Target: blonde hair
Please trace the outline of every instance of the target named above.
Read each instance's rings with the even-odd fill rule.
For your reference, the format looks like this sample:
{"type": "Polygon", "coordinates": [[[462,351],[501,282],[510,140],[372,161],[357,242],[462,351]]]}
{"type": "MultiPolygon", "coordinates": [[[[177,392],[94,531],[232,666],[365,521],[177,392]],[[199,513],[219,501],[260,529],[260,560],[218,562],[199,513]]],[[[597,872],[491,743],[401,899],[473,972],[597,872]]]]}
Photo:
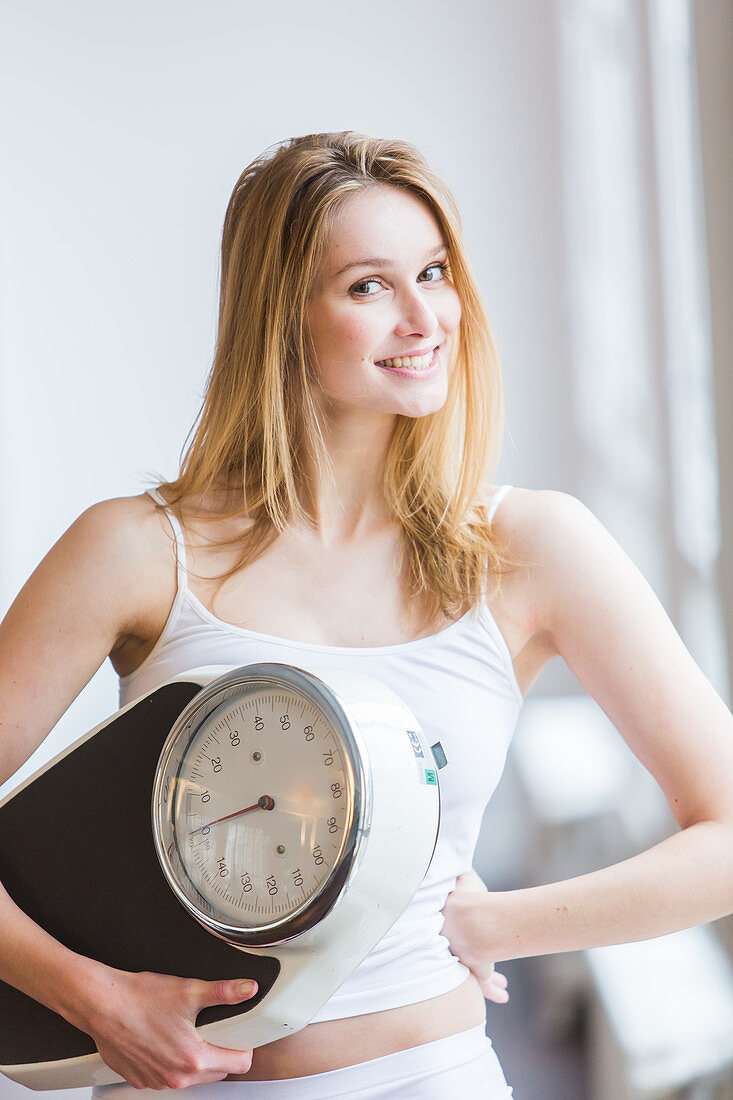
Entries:
{"type": "Polygon", "coordinates": [[[459,213],[449,189],[412,144],[347,131],[299,136],[264,152],[243,170],[228,204],[222,233],[220,306],[216,347],[203,401],[176,479],[159,485],[185,525],[185,507],[198,518],[249,517],[248,530],[216,545],[240,544],[241,554],[233,566],[218,578],[217,594],[226,580],[261,555],[288,523],[310,524],[304,505],[303,457],[310,452],[318,469],[331,469],[311,390],[318,377],[305,319],[309,294],[328,249],[334,218],[351,195],[365,187],[385,184],[406,190],[423,202],[435,217],[447,246],[450,278],[458,293],[463,313],[454,339],[448,396],[441,409],[417,419],[398,415],[387,455],[383,486],[386,504],[403,529],[403,555],[408,554],[409,596],[423,594],[429,607],[425,626],[439,614],[453,618],[488,594],[489,578],[498,586],[501,573],[518,564],[492,530],[486,514],[485,486],[497,466],[503,429],[503,396],[499,361],[478,288],[464,249],[459,213]],[[218,489],[228,489],[226,505],[215,514],[191,508],[190,500],[218,489]]]}

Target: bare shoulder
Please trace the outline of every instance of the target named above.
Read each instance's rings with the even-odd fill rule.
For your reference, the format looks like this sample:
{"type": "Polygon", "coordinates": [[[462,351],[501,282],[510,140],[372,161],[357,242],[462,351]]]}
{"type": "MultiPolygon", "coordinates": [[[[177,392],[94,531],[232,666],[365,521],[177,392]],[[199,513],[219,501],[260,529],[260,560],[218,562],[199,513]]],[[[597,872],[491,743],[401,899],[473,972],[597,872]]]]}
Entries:
{"type": "Polygon", "coordinates": [[[118,645],[129,635],[145,639],[158,629],[161,616],[163,623],[175,594],[175,545],[169,522],[156,508],[149,494],[143,493],[139,495],[106,499],[91,505],[76,520],[58,543],[57,548],[65,548],[67,554],[75,556],[97,582],[106,581],[110,593],[116,593],[119,601],[118,612],[122,629],[118,645]]]}
{"type": "Polygon", "coordinates": [[[569,493],[551,489],[530,489],[514,487],[501,501],[493,523],[501,537],[509,541],[516,555],[538,566],[547,565],[558,556],[564,557],[572,549],[567,540],[579,537],[584,543],[605,529],[586,505],[569,493]]]}
{"type": "MultiPolygon", "coordinates": [[[[509,546],[511,553],[527,565],[529,571],[546,560],[552,551],[552,545],[562,541],[562,529],[569,520],[572,513],[583,507],[577,499],[561,491],[513,487],[501,498],[491,525],[501,540],[509,546]]],[[[498,487],[490,486],[487,493],[487,503],[489,505],[498,487]]]]}
{"type": "Polygon", "coordinates": [[[120,539],[123,543],[128,539],[133,540],[141,536],[148,537],[153,531],[154,523],[159,515],[151,498],[146,492],[138,495],[110,498],[92,504],[83,511],[75,522],[83,533],[89,536],[95,535],[111,540],[120,539]]]}
{"type": "MultiPolygon", "coordinates": [[[[546,551],[554,540],[558,525],[561,529],[567,524],[575,524],[582,521],[581,517],[595,519],[589,509],[577,498],[561,490],[513,487],[501,500],[494,522],[504,537],[511,537],[519,554],[526,555],[534,549],[541,553],[543,547],[546,551]]],[[[489,494],[490,499],[496,487],[491,487],[489,494]]]]}
{"type": "Polygon", "coordinates": [[[494,607],[495,616],[513,656],[516,674],[525,694],[548,662],[560,652],[553,632],[557,608],[563,606],[580,562],[588,552],[589,541],[601,526],[589,510],[575,497],[563,491],[514,487],[501,500],[493,522],[494,529],[518,564],[502,577],[501,590],[494,607]]]}
{"type": "Polygon", "coordinates": [[[151,497],[144,492],[137,496],[114,497],[92,505],[78,520],[84,524],[91,547],[98,542],[110,565],[129,594],[130,627],[134,635],[145,639],[160,632],[175,596],[176,584],[176,560],[175,537],[169,520],[157,509],[151,497]]]}
{"type": "Polygon", "coordinates": [[[527,563],[520,572],[520,583],[531,603],[532,621],[536,630],[544,630],[557,641],[569,616],[576,616],[580,603],[600,605],[616,593],[619,600],[628,593],[649,593],[649,587],[637,568],[603,524],[583,502],[571,494],[557,490],[514,489],[501,503],[495,522],[500,535],[507,540],[513,553],[527,563]]]}
{"type": "Polygon", "coordinates": [[[49,550],[22,587],[0,624],[0,697],[3,713],[3,734],[0,738],[0,782],[13,773],[43,739],[109,654],[126,653],[162,627],[175,590],[175,570],[172,566],[173,547],[164,530],[165,517],[156,514],[152,500],[133,497],[100,501],[82,512],[49,550]]]}
{"type": "Polygon", "coordinates": [[[131,572],[133,568],[154,564],[156,559],[166,555],[161,553],[167,546],[169,559],[173,540],[169,523],[156,509],[151,497],[144,493],[136,496],[110,498],[90,505],[76,520],[67,533],[86,546],[90,554],[99,553],[118,563],[121,569],[131,572]]]}

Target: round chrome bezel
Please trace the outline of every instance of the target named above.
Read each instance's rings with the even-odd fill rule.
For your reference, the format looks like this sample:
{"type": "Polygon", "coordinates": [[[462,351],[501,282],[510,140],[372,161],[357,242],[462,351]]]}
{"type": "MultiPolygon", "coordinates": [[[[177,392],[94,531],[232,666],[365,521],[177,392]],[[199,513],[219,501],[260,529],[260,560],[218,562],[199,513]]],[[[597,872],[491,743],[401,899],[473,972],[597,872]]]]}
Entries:
{"type": "Polygon", "coordinates": [[[363,738],[345,703],[333,688],[315,675],[294,666],[267,662],[238,667],[212,681],[191,700],[173,725],[161,752],[155,774],[152,795],[152,826],[155,849],[164,874],[172,890],[185,909],[211,933],[235,945],[267,946],[285,942],[303,934],[319,922],[335,905],[350,875],[357,864],[371,815],[371,772],[363,738]],[[284,687],[300,693],[323,713],[324,720],[331,725],[342,752],[348,787],[348,810],[342,843],[330,873],[313,895],[287,914],[265,925],[253,927],[221,919],[215,908],[193,885],[179,855],[173,810],[174,796],[169,779],[178,775],[189,745],[203,721],[216,709],[237,694],[245,686],[249,689],[260,686],[284,687]]]}

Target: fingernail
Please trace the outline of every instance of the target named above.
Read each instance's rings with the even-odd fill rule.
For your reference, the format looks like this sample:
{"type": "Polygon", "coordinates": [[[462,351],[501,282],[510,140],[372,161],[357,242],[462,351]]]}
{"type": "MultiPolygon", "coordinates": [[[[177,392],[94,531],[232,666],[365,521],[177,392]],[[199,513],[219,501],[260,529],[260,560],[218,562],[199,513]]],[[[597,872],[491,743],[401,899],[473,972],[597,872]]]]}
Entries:
{"type": "Polygon", "coordinates": [[[250,980],[242,981],[237,984],[237,992],[243,996],[256,992],[257,988],[257,982],[250,980]]]}

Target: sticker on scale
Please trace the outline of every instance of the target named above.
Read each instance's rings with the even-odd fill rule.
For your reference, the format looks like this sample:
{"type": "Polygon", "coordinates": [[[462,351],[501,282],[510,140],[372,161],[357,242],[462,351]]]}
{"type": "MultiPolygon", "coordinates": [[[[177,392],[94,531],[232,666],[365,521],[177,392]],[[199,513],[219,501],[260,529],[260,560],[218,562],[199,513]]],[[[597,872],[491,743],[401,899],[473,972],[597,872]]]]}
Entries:
{"type": "Polygon", "coordinates": [[[409,738],[416,760],[420,782],[425,785],[438,785],[437,773],[435,769],[425,767],[426,757],[419,735],[414,731],[408,729],[406,732],[409,738]]]}

